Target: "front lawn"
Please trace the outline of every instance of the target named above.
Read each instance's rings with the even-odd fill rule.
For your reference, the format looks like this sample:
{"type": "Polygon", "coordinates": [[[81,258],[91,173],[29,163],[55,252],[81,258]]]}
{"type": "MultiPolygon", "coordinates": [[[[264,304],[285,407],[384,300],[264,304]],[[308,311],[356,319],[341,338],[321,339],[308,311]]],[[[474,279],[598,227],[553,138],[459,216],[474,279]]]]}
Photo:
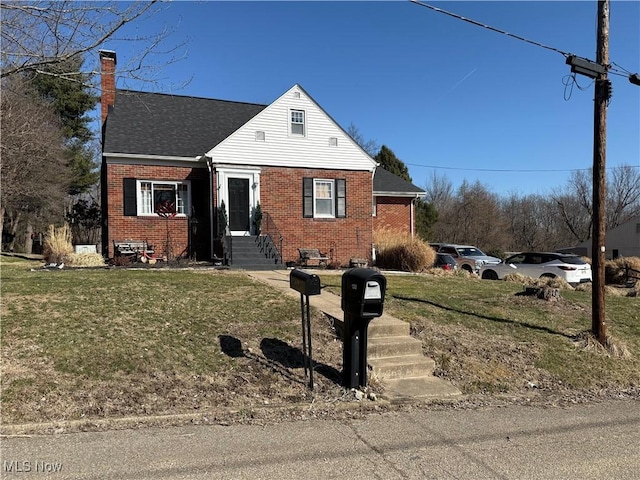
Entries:
{"type": "MultiPolygon", "coordinates": [[[[317,365],[313,393],[305,382],[301,346],[300,300],[253,280],[242,273],[222,270],[133,269],[117,268],[45,270],[41,263],[2,256],[0,260],[2,288],[2,424],[48,421],[110,419],[123,417],[199,413],[213,418],[221,412],[232,412],[235,418],[248,418],[262,407],[297,406],[308,412],[333,412],[337,403],[350,399],[341,386],[342,343],[336,338],[329,321],[315,311],[313,315],[313,355],[317,365]]],[[[455,383],[470,398],[486,403],[516,400],[552,402],[618,396],[638,396],[640,383],[640,310],[638,298],[607,296],[606,305],[609,331],[624,356],[612,356],[583,339],[591,324],[590,293],[564,290],[559,301],[551,302],[519,295],[523,287],[515,283],[484,281],[463,276],[389,275],[385,311],[410,323],[413,335],[422,340],[424,354],[436,360],[436,374],[455,383]]],[[[325,289],[340,294],[341,276],[320,273],[325,289]]]]}

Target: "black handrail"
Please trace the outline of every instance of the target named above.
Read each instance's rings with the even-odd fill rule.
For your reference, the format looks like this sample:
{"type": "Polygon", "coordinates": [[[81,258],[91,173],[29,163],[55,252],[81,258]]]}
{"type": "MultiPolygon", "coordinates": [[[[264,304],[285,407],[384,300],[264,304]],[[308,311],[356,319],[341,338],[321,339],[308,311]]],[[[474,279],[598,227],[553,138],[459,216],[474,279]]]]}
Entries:
{"type": "Polygon", "coordinates": [[[261,232],[258,236],[258,240],[261,250],[270,258],[274,258],[276,264],[283,263],[282,255],[283,249],[283,243],[284,239],[278,228],[268,212],[262,212],[261,232]]]}

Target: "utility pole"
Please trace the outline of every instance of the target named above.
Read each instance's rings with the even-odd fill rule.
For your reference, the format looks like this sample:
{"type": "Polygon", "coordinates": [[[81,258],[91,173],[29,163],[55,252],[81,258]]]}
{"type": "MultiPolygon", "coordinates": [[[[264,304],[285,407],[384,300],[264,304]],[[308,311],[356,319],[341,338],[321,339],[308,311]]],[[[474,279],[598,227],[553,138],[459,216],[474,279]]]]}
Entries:
{"type": "Polygon", "coordinates": [[[606,175],[605,171],[606,159],[606,123],[607,107],[611,91],[610,82],[607,77],[607,67],[609,63],[609,0],[598,0],[597,31],[596,63],[605,67],[604,71],[595,81],[594,116],[593,176],[593,212],[592,249],[593,282],[592,287],[592,332],[599,342],[604,345],[607,337],[607,327],[605,317],[605,247],[606,225],[606,175]]]}

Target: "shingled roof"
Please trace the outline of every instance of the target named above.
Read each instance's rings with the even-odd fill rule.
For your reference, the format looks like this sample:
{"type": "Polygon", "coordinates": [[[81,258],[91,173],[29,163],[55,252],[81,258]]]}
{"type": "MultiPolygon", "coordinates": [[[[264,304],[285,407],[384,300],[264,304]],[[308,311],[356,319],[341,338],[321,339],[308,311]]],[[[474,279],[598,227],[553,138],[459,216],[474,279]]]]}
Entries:
{"type": "Polygon", "coordinates": [[[377,167],[375,171],[373,182],[373,194],[381,196],[420,196],[426,192],[411,183],[381,167],[377,167]]]}
{"type": "Polygon", "coordinates": [[[109,112],[105,127],[103,153],[112,153],[186,157],[194,158],[208,151],[230,135],[264,109],[267,105],[256,104],[183,96],[125,90],[117,90],[115,104],[109,112]]]}

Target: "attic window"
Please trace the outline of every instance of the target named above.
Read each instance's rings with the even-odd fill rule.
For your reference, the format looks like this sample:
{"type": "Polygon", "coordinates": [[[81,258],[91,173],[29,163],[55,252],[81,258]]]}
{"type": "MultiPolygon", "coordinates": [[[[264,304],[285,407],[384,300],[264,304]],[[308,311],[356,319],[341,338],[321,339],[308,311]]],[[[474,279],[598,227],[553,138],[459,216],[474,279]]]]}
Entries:
{"type": "Polygon", "coordinates": [[[290,131],[291,135],[301,136],[305,136],[305,110],[290,110],[290,131]]]}
{"type": "Polygon", "coordinates": [[[301,95],[299,91],[294,91],[293,93],[293,97],[296,98],[301,98],[301,95]]]}
{"type": "Polygon", "coordinates": [[[338,141],[337,137],[330,137],[329,140],[329,146],[337,147],[338,145],[338,141]]]}
{"type": "Polygon", "coordinates": [[[255,137],[256,141],[260,141],[264,142],[265,140],[265,132],[263,131],[256,131],[255,133],[255,137]]]}

